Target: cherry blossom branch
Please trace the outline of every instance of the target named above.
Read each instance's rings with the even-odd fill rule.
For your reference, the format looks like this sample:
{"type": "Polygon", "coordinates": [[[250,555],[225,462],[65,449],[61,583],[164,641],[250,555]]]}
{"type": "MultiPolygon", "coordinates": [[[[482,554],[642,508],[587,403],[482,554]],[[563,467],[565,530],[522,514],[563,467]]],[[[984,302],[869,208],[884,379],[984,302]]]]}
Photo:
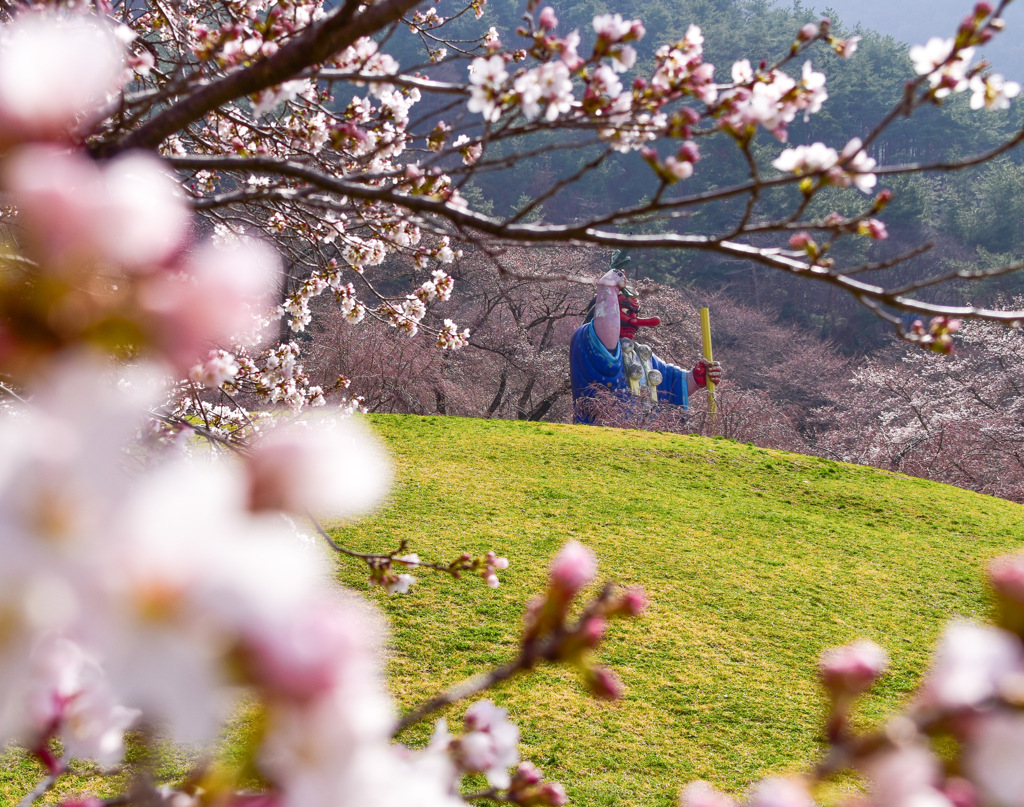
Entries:
{"type": "Polygon", "coordinates": [[[330,13],[322,22],[313,24],[283,46],[273,55],[199,88],[132,132],[117,140],[97,147],[96,152],[106,157],[134,149],[154,149],[170,136],[234,99],[253,94],[280,83],[325,60],[361,38],[378,32],[419,4],[422,0],[384,0],[364,7],[356,0],[347,0],[344,4],[330,13]]]}
{"type": "Polygon", "coordinates": [[[30,807],[49,792],[54,786],[60,776],[53,774],[46,774],[30,792],[25,795],[19,803],[17,807],[30,807]]]}
{"type": "Polygon", "coordinates": [[[547,592],[528,606],[526,626],[518,655],[509,662],[465,680],[434,696],[402,717],[393,730],[393,736],[450,705],[473,696],[517,675],[531,670],[543,662],[555,663],[568,662],[580,668],[592,693],[597,696],[611,699],[618,698],[620,685],[612,672],[592,664],[587,654],[601,642],[608,618],[637,616],[646,608],[646,597],[640,589],[619,590],[609,582],[585,605],[574,620],[568,620],[569,608],[582,588],[594,578],[597,562],[591,551],[574,542],[569,542],[552,562],[547,592]]]}

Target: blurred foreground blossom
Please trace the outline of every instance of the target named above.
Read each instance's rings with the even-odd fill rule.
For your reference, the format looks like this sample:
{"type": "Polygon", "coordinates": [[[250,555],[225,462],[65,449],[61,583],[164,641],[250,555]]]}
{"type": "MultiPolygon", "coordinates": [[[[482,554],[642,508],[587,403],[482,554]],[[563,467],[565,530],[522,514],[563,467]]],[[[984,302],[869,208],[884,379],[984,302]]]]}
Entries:
{"type": "Polygon", "coordinates": [[[245,459],[250,481],[250,506],[254,511],[275,509],[302,515],[310,511],[318,516],[352,519],[366,514],[382,502],[390,486],[391,470],[389,461],[376,440],[360,422],[352,418],[335,418],[320,417],[290,422],[283,428],[272,430],[259,438],[245,459]]]}
{"type": "MultiPolygon", "coordinates": [[[[0,419],[0,553],[0,609],[5,615],[0,641],[0,739],[24,741],[46,759],[48,739],[59,736],[67,752],[109,764],[120,761],[123,733],[138,716],[164,724],[176,740],[204,744],[214,740],[241,684],[247,685],[268,711],[267,729],[256,752],[259,764],[272,776],[281,805],[402,804],[415,792],[419,803],[454,804],[452,770],[440,765],[418,764],[389,739],[395,718],[382,680],[378,642],[383,628],[369,606],[333,590],[330,566],[316,544],[300,538],[279,507],[329,505],[337,512],[363,512],[386,491],[391,475],[383,453],[355,423],[275,433],[253,454],[263,463],[274,461],[304,480],[303,457],[314,470],[339,473],[324,492],[309,478],[310,491],[282,491],[264,477],[262,507],[253,508],[253,465],[223,455],[169,456],[139,472],[128,472],[122,450],[138,425],[149,396],[159,389],[140,368],[130,384],[94,359],[74,359],[36,392],[33,406],[0,419]],[[307,434],[327,434],[321,445],[350,469],[319,465],[307,434]],[[370,799],[381,780],[401,783],[370,799]]],[[[499,737],[499,725],[482,710],[476,731],[499,737]]],[[[500,740],[495,764],[506,764],[511,742],[500,740]]]]}
{"type": "Polygon", "coordinates": [[[96,119],[110,92],[118,88],[123,78],[124,62],[123,51],[112,30],[95,18],[79,15],[58,16],[47,14],[22,13],[12,22],[0,28],[0,154],[10,144],[31,139],[50,140],[63,139],[96,119]]]}

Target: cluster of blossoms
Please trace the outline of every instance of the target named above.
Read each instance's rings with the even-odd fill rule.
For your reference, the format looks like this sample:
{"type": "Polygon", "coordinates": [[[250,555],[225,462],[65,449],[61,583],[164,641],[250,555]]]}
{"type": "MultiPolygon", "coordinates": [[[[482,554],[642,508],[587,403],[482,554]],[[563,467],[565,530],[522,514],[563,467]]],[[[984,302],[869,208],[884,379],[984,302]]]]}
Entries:
{"type": "Polygon", "coordinates": [[[610,619],[635,617],[647,608],[647,596],[641,588],[628,588],[618,593],[607,588],[585,608],[574,623],[569,622],[570,608],[585,587],[592,583],[597,574],[597,558],[593,551],[576,541],[569,541],[552,561],[549,572],[548,587],[544,595],[531,602],[526,613],[523,640],[524,654],[536,654],[554,661],[572,664],[579,670],[587,687],[594,696],[610,700],[619,698],[623,688],[614,671],[593,662],[592,652],[602,641],[610,619]]]}
{"type": "Polygon", "coordinates": [[[985,0],[975,5],[973,13],[961,22],[955,38],[931,37],[926,44],[912,47],[909,52],[915,72],[927,82],[929,97],[940,100],[952,94],[971,89],[970,105],[972,109],[1008,109],[1011,99],[1021,94],[1021,84],[1007,80],[1000,74],[982,74],[981,65],[971,66],[976,46],[985,44],[998,32],[1003,29],[1003,20],[993,15],[993,7],[985,0]]]}
{"type": "MultiPolygon", "coordinates": [[[[199,248],[185,197],[161,163],[135,153],[99,165],[51,144],[77,138],[96,124],[131,80],[136,87],[159,81],[145,67],[161,49],[150,47],[154,35],[184,36],[211,76],[272,54],[303,26],[323,16],[316,3],[278,5],[256,2],[243,5],[235,22],[210,28],[196,21],[198,9],[177,9],[165,20],[147,14],[115,29],[71,13],[58,23],[41,14],[24,14],[5,29],[0,105],[0,148],[20,146],[5,162],[5,185],[31,238],[58,208],[65,211],[48,237],[24,243],[25,256],[48,268],[51,279],[35,286],[39,299],[21,295],[6,317],[23,331],[9,334],[10,340],[33,339],[38,350],[49,351],[84,337],[108,349],[119,339],[161,346],[179,370],[208,388],[226,390],[225,382],[295,408],[323,401],[322,392],[308,384],[297,355],[273,365],[276,351],[263,352],[273,366],[234,368],[222,361],[195,368],[195,356],[206,354],[212,344],[230,344],[239,361],[247,357],[242,343],[253,338],[250,319],[277,290],[280,260],[272,250],[240,233],[231,219],[214,218],[217,237],[199,248]],[[80,284],[64,264],[108,278],[105,283],[80,284]],[[46,310],[60,306],[78,313],[39,324],[46,310]],[[105,250],[120,263],[115,271],[101,265],[105,250]],[[120,43],[133,43],[126,56],[120,43]],[[59,236],[61,226],[75,235],[59,236]]],[[[404,128],[419,92],[372,81],[365,99],[353,98],[345,121],[324,116],[323,96],[314,81],[304,78],[273,87],[252,98],[253,110],[231,103],[211,113],[202,121],[207,133],[198,139],[170,136],[160,148],[169,158],[225,154],[284,159],[296,153],[317,155],[328,142],[355,167],[369,154],[369,170],[387,171],[405,148],[404,128]],[[273,117],[273,127],[257,123],[260,117],[273,117]]],[[[447,238],[421,247],[419,227],[394,211],[365,206],[356,218],[330,211],[321,218],[270,207],[266,227],[283,241],[319,237],[326,245],[339,241],[339,252],[353,271],[380,264],[395,249],[408,249],[418,266],[451,258],[447,238]],[[358,234],[361,227],[388,234],[388,241],[358,234]]],[[[351,284],[336,281],[326,284],[314,272],[287,297],[278,311],[299,332],[311,322],[310,300],[331,289],[348,322],[360,322],[366,310],[351,284]]],[[[367,37],[337,53],[331,66],[383,78],[397,73],[398,65],[367,37]]],[[[215,201],[227,179],[216,170],[199,169],[185,186],[196,196],[215,201]]],[[[270,177],[250,175],[245,185],[255,197],[274,197],[270,177]]],[[[444,344],[460,347],[446,329],[428,328],[444,344]]],[[[192,410],[208,408],[204,402],[189,401],[192,410]]]]}
{"type": "MultiPolygon", "coordinates": [[[[869,193],[877,183],[877,177],[872,171],[876,166],[876,161],[867,155],[859,138],[853,138],[840,153],[820,142],[807,146],[799,146],[785,150],[772,163],[778,170],[800,176],[820,175],[822,184],[843,187],[853,186],[865,193],[869,193]]],[[[801,187],[807,192],[813,189],[813,185],[808,184],[801,187]]]]}
{"type": "Polygon", "coordinates": [[[827,97],[824,74],[813,71],[810,60],[804,63],[799,81],[778,69],[755,73],[746,59],[733,65],[732,72],[734,87],[724,94],[719,105],[718,125],[741,140],[749,140],[756,125],[761,125],[781,141],[788,139],[788,124],[794,120],[798,112],[804,112],[805,119],[811,114],[818,113],[827,97]]]}
{"type": "MultiPolygon", "coordinates": [[[[245,751],[247,765],[269,783],[265,804],[334,807],[341,803],[458,805],[457,783],[480,736],[500,738],[500,755],[475,754],[471,765],[513,765],[517,733],[479,704],[467,718],[468,736],[450,741],[463,755],[441,749],[415,754],[391,741],[396,718],[380,674],[379,622],[367,605],[336,591],[328,558],[294,522],[310,513],[351,520],[380,504],[390,484],[390,461],[354,419],[334,415],[282,424],[265,420],[243,454],[183,451],[180,439],[138,470],[125,461],[154,409],[169,395],[165,379],[187,372],[186,386],[228,389],[259,382],[270,399],[317,401],[318,389],[304,384],[294,344],[268,349],[258,371],[253,360],[208,346],[242,335],[278,284],[279,260],[264,243],[230,235],[226,245],[197,241],[185,201],[157,159],[135,154],[97,165],[73,147],[73,130],[121,77],[120,50],[102,25],[83,16],[49,20],[41,15],[17,20],[6,28],[0,63],[8,43],[50,32],[78,53],[99,49],[96,60],[84,60],[80,84],[63,75],[63,92],[32,100],[35,109],[21,108],[11,89],[21,78],[0,73],[0,118],[14,122],[0,145],[0,186],[16,205],[25,235],[0,262],[0,363],[17,382],[25,403],[7,407],[0,421],[0,544],[5,560],[0,571],[0,743],[22,741],[56,778],[75,757],[110,765],[121,761],[127,728],[160,724],[176,742],[212,744],[244,685],[266,711],[265,729],[245,751]]],[[[195,791],[210,803],[244,803],[231,776],[200,772],[187,793],[153,793],[151,798],[189,804],[195,791]]],[[[476,568],[491,585],[508,561],[492,553],[458,568],[476,568]]],[[[214,408],[195,395],[178,407],[207,428],[214,408]]],[[[440,271],[431,282],[431,298],[450,295],[452,278],[440,271]]],[[[228,433],[226,413],[208,433],[228,433]]]]}
{"type": "MultiPolygon", "coordinates": [[[[680,42],[659,47],[655,55],[655,69],[649,80],[639,76],[627,90],[618,76],[635,65],[636,53],[631,44],[645,36],[644,25],[638,20],[627,20],[616,14],[597,15],[592,22],[597,38],[592,55],[586,60],[578,54],[579,37],[576,32],[560,39],[552,32],[559,22],[552,8],[544,8],[532,33],[533,45],[529,52],[543,63],[510,76],[506,58],[501,53],[475,59],[470,66],[468,109],[495,123],[506,113],[518,109],[528,121],[540,117],[550,122],[563,117],[587,117],[601,124],[600,137],[620,152],[643,149],[645,159],[666,183],[690,177],[698,148],[688,139],[677,152],[662,161],[655,149],[644,145],[664,136],[689,138],[691,128],[703,115],[685,104],[670,112],[668,104],[688,97],[702,103],[719,128],[747,143],[759,124],[784,141],[788,126],[801,111],[806,117],[819,111],[827,97],[824,75],[805,62],[797,79],[777,68],[755,71],[748,60],[738,61],[732,68],[732,84],[722,87],[715,83],[714,66],[703,61],[703,36],[700,28],[692,24],[680,42]],[[575,99],[573,79],[583,82],[582,100],[575,99]]],[[[801,30],[800,46],[818,37],[826,40],[845,58],[855,52],[858,39],[839,41],[814,25],[801,30]]]]}
{"type": "Polygon", "coordinates": [[[945,354],[951,353],[953,349],[953,335],[959,331],[961,326],[961,320],[941,316],[932,318],[927,328],[922,320],[915,320],[908,338],[933,352],[945,354]]]}

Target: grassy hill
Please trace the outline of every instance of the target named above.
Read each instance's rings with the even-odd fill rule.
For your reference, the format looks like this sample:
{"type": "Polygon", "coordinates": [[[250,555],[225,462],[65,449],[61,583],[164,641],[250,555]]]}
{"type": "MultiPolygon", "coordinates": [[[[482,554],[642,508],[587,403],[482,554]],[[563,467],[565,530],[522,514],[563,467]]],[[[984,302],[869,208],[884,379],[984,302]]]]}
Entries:
{"type": "MultiPolygon", "coordinates": [[[[623,700],[612,705],[590,699],[571,670],[550,668],[490,692],[492,699],[511,710],[523,733],[522,754],[565,785],[574,805],[671,805],[683,783],[701,777],[735,792],[760,775],[804,769],[817,752],[822,705],[813,674],[820,650],[865,635],[889,649],[894,669],[864,706],[863,720],[879,719],[913,689],[941,627],[952,616],[983,618],[988,606],[980,569],[986,559],[1024,544],[1024,509],[1015,504],[921,480],[718,440],[571,426],[480,420],[379,416],[370,421],[393,451],[398,471],[391,503],[374,518],[333,532],[351,548],[380,551],[407,537],[424,559],[448,560],[460,552],[495,550],[512,560],[497,591],[479,581],[423,574],[409,596],[391,597],[367,586],[362,568],[339,561],[338,578],[380,605],[391,621],[389,665],[395,694],[404,710],[444,687],[514,655],[522,610],[543,585],[548,562],[566,540],[573,537],[596,550],[604,577],[646,586],[653,604],[643,619],[614,624],[600,658],[617,670],[628,689],[623,700]]],[[[38,771],[19,754],[0,756],[0,803],[16,803],[38,778],[38,771]]],[[[402,739],[424,743],[431,727],[421,726],[402,739]]],[[[166,774],[183,770],[184,758],[167,759],[166,774]]],[[[450,709],[449,721],[459,720],[465,704],[450,709]]]]}
{"type": "MultiPolygon", "coordinates": [[[[595,549],[607,578],[646,585],[653,604],[645,618],[615,625],[601,657],[619,672],[628,689],[622,702],[611,705],[590,700],[570,670],[551,669],[493,691],[493,700],[512,709],[524,733],[523,752],[552,777],[564,781],[574,805],[674,804],[681,783],[700,777],[735,791],[763,774],[802,769],[817,752],[822,707],[813,672],[820,650],[863,636],[877,641],[892,654],[892,671],[864,706],[864,720],[878,719],[914,688],[942,625],[953,616],[984,618],[988,605],[980,567],[986,559],[1024,544],[1024,510],[1018,505],[914,478],[718,440],[571,426],[442,418],[376,417],[371,421],[395,454],[399,479],[390,506],[376,517],[337,534],[350,545],[370,550],[408,538],[424,558],[495,549],[513,561],[496,592],[473,580],[458,582],[426,575],[409,596],[397,598],[371,592],[392,620],[390,667],[397,697],[405,705],[513,655],[522,607],[543,585],[547,562],[570,536],[595,549]]],[[[362,572],[344,567],[340,578],[360,588],[362,572]]]]}

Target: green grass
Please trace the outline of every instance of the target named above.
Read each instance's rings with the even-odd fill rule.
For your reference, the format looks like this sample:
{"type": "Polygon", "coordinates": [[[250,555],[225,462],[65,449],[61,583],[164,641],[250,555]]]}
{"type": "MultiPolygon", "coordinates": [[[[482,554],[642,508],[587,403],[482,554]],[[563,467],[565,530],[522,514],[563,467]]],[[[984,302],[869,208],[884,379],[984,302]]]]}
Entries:
{"type": "MultiPolygon", "coordinates": [[[[819,749],[822,704],[813,675],[820,650],[864,635],[885,646],[892,656],[893,671],[864,704],[862,720],[875,721],[897,706],[916,684],[942,625],[952,616],[985,617],[988,605],[980,568],[987,558],[1024,544],[1024,512],[1019,505],[916,479],[718,440],[570,426],[446,418],[379,416],[370,421],[393,451],[398,472],[391,503],[377,516],[334,533],[352,548],[381,551],[407,538],[424,559],[448,560],[464,550],[477,554],[492,548],[512,560],[497,591],[476,580],[422,574],[409,596],[391,598],[367,585],[359,566],[340,561],[338,578],[379,604],[391,622],[388,664],[392,689],[402,709],[515,653],[521,615],[528,600],[543,588],[547,562],[572,537],[597,551],[603,577],[646,586],[653,604],[643,619],[615,623],[599,657],[617,670],[628,689],[622,701],[611,705],[588,698],[572,669],[552,668],[505,684],[488,695],[511,710],[523,733],[522,753],[567,787],[574,805],[670,805],[684,782],[702,777],[735,792],[760,775],[805,769],[819,749]]],[[[9,755],[0,770],[0,804],[14,803],[36,776],[27,763],[9,755]]],[[[423,743],[431,726],[422,726],[404,739],[423,743]]],[[[457,721],[464,705],[446,715],[457,721]]]]}
{"type": "MultiPolygon", "coordinates": [[[[458,583],[425,575],[407,598],[369,592],[389,616],[392,625],[390,671],[396,696],[404,706],[514,654],[523,605],[543,587],[547,561],[569,537],[596,550],[604,577],[646,585],[653,604],[642,620],[616,623],[600,656],[619,672],[628,689],[622,703],[610,705],[589,699],[571,671],[557,668],[503,686],[490,696],[513,712],[524,733],[523,753],[567,786],[575,805],[673,804],[682,782],[702,777],[734,792],[761,775],[805,768],[819,749],[822,704],[813,673],[821,650],[865,635],[891,653],[894,669],[863,707],[863,720],[877,720],[899,704],[919,679],[937,635],[951,616],[984,618],[988,605],[980,568],[985,560],[1024,543],[1024,511],[1015,504],[908,477],[717,440],[582,427],[442,418],[376,417],[371,421],[394,452],[399,480],[390,506],[373,519],[337,533],[348,544],[366,549],[388,546],[405,537],[421,555],[448,559],[463,549],[475,553],[493,548],[513,561],[496,592],[471,579],[458,583]]],[[[362,571],[344,566],[340,578],[358,589],[362,571]]]]}

